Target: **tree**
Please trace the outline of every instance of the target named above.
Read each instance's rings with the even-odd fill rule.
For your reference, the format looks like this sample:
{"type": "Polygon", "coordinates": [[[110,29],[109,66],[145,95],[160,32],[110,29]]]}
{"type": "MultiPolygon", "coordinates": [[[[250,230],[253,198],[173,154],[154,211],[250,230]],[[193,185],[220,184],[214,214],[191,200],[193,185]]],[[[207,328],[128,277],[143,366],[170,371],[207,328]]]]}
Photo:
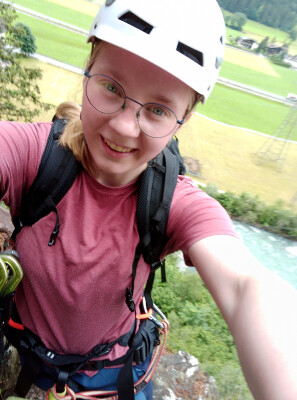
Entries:
{"type": "Polygon", "coordinates": [[[297,28],[294,28],[289,31],[290,43],[294,42],[297,38],[297,28]]]}
{"type": "Polygon", "coordinates": [[[35,44],[35,38],[31,32],[30,28],[28,26],[21,23],[19,23],[15,26],[20,29],[18,29],[18,38],[21,44],[21,51],[24,56],[27,56],[32,55],[36,52],[37,48],[35,44]]]}
{"type": "Polygon", "coordinates": [[[297,5],[296,0],[218,0],[220,6],[224,9],[232,13],[240,12],[245,14],[248,18],[273,27],[281,29],[288,32],[297,25],[297,5]]]}
{"type": "Polygon", "coordinates": [[[226,16],[225,21],[226,25],[236,30],[241,31],[247,20],[247,19],[246,15],[240,12],[239,12],[234,13],[234,14],[226,16]]]}
{"type": "Polygon", "coordinates": [[[256,50],[256,53],[261,53],[265,54],[267,46],[269,41],[269,37],[265,37],[261,42],[256,50]]]}
{"type": "Polygon", "coordinates": [[[238,28],[238,30],[242,31],[243,26],[246,24],[247,20],[247,18],[245,14],[240,12],[238,12],[234,14],[234,20],[238,28]]]}
{"type": "Polygon", "coordinates": [[[41,101],[39,87],[36,81],[42,77],[42,73],[40,69],[36,68],[31,68],[25,67],[22,63],[23,56],[21,50],[23,44],[19,39],[23,31],[22,27],[14,26],[13,22],[18,17],[11,5],[0,2],[0,19],[1,23],[0,46],[0,119],[32,121],[33,117],[37,116],[43,110],[49,110],[52,106],[41,101]]]}

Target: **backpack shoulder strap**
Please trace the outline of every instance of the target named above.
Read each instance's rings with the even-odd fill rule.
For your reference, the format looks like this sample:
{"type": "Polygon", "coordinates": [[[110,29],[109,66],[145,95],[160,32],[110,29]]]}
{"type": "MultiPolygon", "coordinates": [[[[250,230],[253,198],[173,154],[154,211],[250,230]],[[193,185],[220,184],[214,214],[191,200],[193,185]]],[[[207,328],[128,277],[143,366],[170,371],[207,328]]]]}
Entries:
{"type": "Polygon", "coordinates": [[[180,153],[179,148],[178,138],[175,136],[173,136],[167,145],[167,148],[176,156],[179,163],[179,173],[180,175],[184,175],[186,172],[186,167],[183,159],[180,153]]]}
{"type": "Polygon", "coordinates": [[[151,267],[151,272],[145,290],[145,295],[149,309],[153,306],[150,294],[152,289],[155,270],[161,266],[162,274],[162,280],[165,281],[165,264],[159,259],[167,241],[166,231],[170,208],[173,195],[176,186],[180,165],[179,161],[167,146],[156,158],[149,162],[148,166],[141,176],[137,208],[137,223],[140,240],[135,252],[132,268],[132,287],[126,288],[126,303],[130,311],[134,311],[135,307],[133,298],[134,284],[138,262],[142,254],[145,260],[151,267]]]}
{"type": "Polygon", "coordinates": [[[170,208],[173,195],[176,185],[179,172],[179,162],[176,156],[166,147],[155,159],[151,161],[146,169],[141,176],[139,194],[137,209],[137,217],[138,229],[142,246],[142,253],[146,262],[154,268],[157,262],[159,266],[160,255],[167,241],[166,235],[166,231],[170,208]]]}
{"type": "Polygon", "coordinates": [[[24,226],[31,226],[40,219],[53,211],[57,214],[56,224],[48,244],[53,245],[59,230],[59,220],[56,206],[70,188],[80,169],[80,164],[75,158],[70,149],[59,145],[58,140],[65,127],[67,121],[63,119],[55,119],[52,126],[36,177],[28,192],[22,200],[20,216],[14,219],[15,230],[13,234],[14,238],[24,226]]]}

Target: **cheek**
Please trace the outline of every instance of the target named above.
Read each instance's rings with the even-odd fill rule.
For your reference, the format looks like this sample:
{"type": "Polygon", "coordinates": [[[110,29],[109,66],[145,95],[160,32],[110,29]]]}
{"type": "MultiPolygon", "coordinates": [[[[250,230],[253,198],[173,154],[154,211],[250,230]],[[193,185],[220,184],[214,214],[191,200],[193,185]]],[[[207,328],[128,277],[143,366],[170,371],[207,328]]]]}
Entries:
{"type": "Polygon", "coordinates": [[[147,151],[150,155],[150,157],[148,158],[152,159],[158,155],[166,146],[170,138],[161,138],[157,139],[151,138],[147,138],[146,146],[147,151]]]}

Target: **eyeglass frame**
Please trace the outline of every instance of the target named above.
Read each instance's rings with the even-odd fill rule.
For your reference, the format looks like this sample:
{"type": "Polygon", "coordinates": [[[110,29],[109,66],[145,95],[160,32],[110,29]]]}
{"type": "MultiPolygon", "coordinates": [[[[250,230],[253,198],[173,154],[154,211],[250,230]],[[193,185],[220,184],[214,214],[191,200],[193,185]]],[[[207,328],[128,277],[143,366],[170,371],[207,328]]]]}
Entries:
{"type": "Polygon", "coordinates": [[[109,79],[119,86],[122,91],[124,95],[123,101],[124,99],[123,105],[116,111],[110,113],[104,112],[96,108],[92,103],[89,98],[87,88],[87,83],[86,86],[86,96],[89,102],[94,109],[99,112],[108,115],[114,114],[121,110],[122,109],[123,111],[126,107],[126,101],[127,99],[139,105],[140,107],[138,111],[137,109],[136,117],[138,125],[140,129],[143,133],[149,137],[156,139],[160,139],[164,137],[168,136],[173,132],[174,128],[167,134],[162,136],[154,136],[150,135],[141,128],[139,121],[139,117],[141,109],[145,106],[149,104],[160,106],[168,110],[175,117],[177,125],[183,125],[185,121],[185,116],[182,120],[178,120],[178,119],[174,111],[173,112],[170,108],[159,103],[150,102],[148,103],[143,104],[136,100],[126,95],[126,93],[124,89],[121,84],[114,79],[104,74],[100,74],[98,73],[94,74],[90,74],[88,69],[87,68],[84,72],[84,76],[88,78],[89,79],[94,76],[102,76],[109,79]]]}

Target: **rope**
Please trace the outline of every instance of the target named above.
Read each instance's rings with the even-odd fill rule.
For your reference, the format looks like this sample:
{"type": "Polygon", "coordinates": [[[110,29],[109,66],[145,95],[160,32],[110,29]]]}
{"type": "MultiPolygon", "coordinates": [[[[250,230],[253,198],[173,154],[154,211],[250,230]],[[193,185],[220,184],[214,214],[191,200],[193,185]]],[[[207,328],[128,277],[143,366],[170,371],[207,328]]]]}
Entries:
{"type": "MultiPolygon", "coordinates": [[[[87,391],[76,393],[70,388],[65,384],[66,394],[60,394],[56,392],[56,385],[46,393],[46,400],[74,400],[78,399],[93,400],[118,400],[117,390],[111,391],[87,391]]],[[[163,325],[163,329],[159,329],[161,336],[162,334],[163,339],[160,345],[155,348],[151,361],[146,372],[134,385],[134,393],[136,394],[143,388],[144,384],[149,383],[156,370],[166,343],[169,327],[169,323],[167,319],[163,319],[161,322],[163,325]]]]}

